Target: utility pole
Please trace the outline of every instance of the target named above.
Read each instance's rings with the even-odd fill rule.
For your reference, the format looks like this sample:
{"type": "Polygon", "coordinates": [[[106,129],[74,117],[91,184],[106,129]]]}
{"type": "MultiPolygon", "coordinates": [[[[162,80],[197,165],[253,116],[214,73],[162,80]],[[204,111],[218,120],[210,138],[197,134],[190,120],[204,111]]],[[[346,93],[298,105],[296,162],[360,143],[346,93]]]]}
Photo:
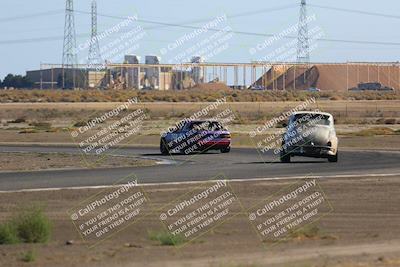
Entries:
{"type": "Polygon", "coordinates": [[[62,76],[63,88],[65,88],[65,69],[73,69],[77,63],[76,46],[76,37],[75,26],[74,15],[73,0],[66,0],[65,24],[64,31],[63,53],[62,60],[62,76]]]}
{"type": "Polygon", "coordinates": [[[98,33],[97,20],[97,5],[96,0],[93,0],[91,6],[91,40],[89,49],[88,60],[88,68],[92,68],[94,66],[101,64],[102,62],[97,34],[98,33]]]}
{"type": "Polygon", "coordinates": [[[307,19],[307,15],[306,0],[301,0],[300,11],[299,25],[298,34],[298,39],[297,58],[297,62],[300,63],[304,63],[308,64],[310,61],[309,41],[308,30],[307,19]]]}

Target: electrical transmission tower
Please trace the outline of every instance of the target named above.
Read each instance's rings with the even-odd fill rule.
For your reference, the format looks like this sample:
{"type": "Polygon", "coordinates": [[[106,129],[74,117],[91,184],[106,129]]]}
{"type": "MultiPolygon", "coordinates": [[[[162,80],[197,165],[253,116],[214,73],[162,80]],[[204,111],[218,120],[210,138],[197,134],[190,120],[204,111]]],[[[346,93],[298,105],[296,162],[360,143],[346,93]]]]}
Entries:
{"type": "Polygon", "coordinates": [[[307,15],[306,0],[301,0],[300,17],[299,22],[298,37],[297,58],[297,62],[300,63],[309,63],[310,61],[309,41],[308,30],[307,19],[307,15]]]}
{"type": "Polygon", "coordinates": [[[65,19],[64,36],[63,51],[62,64],[62,68],[73,68],[76,63],[77,65],[76,44],[76,37],[75,26],[74,15],[73,0],[66,0],[66,8],[65,19]]]}
{"type": "Polygon", "coordinates": [[[91,6],[91,39],[88,57],[88,64],[89,68],[102,63],[102,60],[100,52],[99,44],[97,36],[97,5],[96,0],[93,0],[91,6]]]}

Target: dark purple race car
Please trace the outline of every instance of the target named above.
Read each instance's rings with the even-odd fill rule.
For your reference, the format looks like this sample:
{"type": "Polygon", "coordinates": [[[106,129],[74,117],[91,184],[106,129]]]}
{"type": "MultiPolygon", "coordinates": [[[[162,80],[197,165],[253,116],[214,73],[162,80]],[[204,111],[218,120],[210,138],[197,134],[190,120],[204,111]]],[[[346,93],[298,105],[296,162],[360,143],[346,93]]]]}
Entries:
{"type": "Polygon", "coordinates": [[[199,152],[203,152],[211,150],[219,150],[223,153],[229,153],[231,148],[231,135],[218,121],[212,120],[196,120],[192,121],[182,122],[172,130],[162,135],[160,143],[160,152],[164,155],[175,153],[188,154],[199,152]]]}

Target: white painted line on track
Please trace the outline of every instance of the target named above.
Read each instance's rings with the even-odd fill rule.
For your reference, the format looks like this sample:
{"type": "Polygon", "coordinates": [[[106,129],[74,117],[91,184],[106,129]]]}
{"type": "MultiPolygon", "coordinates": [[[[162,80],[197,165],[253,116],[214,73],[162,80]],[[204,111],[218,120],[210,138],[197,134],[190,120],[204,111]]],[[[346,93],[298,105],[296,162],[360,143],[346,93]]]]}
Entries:
{"type": "MultiPolygon", "coordinates": [[[[236,179],[228,180],[232,183],[239,182],[255,182],[283,180],[305,179],[322,179],[345,178],[370,178],[383,177],[400,176],[400,173],[389,173],[385,174],[348,174],[336,175],[318,176],[314,175],[304,176],[277,177],[258,178],[240,179],[236,179]]],[[[29,189],[25,189],[5,191],[0,191],[0,194],[11,193],[36,192],[56,191],[63,190],[73,190],[96,189],[118,188],[122,184],[117,184],[115,185],[90,186],[74,187],[45,188],[29,189]]],[[[206,180],[204,181],[188,181],[176,182],[154,183],[148,183],[138,184],[138,186],[158,186],[181,185],[185,185],[198,184],[210,182],[211,183],[216,181],[212,180],[206,180]]]]}

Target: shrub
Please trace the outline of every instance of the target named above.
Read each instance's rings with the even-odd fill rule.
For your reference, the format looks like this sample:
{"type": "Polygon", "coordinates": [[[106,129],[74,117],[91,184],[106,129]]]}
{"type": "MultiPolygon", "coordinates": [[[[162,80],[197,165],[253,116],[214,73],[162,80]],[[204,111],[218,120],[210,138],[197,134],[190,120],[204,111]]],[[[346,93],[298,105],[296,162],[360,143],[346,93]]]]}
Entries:
{"type": "Polygon", "coordinates": [[[26,253],[22,254],[21,260],[25,262],[32,262],[36,260],[36,253],[32,250],[28,251],[26,253]]]}
{"type": "Polygon", "coordinates": [[[44,243],[48,241],[50,237],[52,227],[50,221],[43,213],[42,209],[37,207],[33,207],[28,210],[23,211],[12,220],[12,222],[15,226],[20,240],[27,243],[44,243]]]}
{"type": "Polygon", "coordinates": [[[149,239],[155,241],[159,241],[161,245],[170,246],[175,246],[180,244],[184,242],[184,238],[180,235],[174,235],[170,233],[165,231],[161,231],[157,232],[149,231],[148,233],[149,239]]]}
{"type": "Polygon", "coordinates": [[[348,99],[361,100],[391,100],[400,99],[400,92],[346,92],[324,91],[317,93],[312,93],[301,91],[269,91],[237,90],[233,91],[229,89],[223,84],[202,84],[195,89],[183,90],[157,91],[159,90],[141,92],[126,90],[117,91],[109,90],[92,91],[48,90],[44,91],[36,90],[11,90],[0,93],[0,102],[91,102],[103,102],[118,101],[123,102],[129,97],[140,96],[142,102],[149,101],[166,101],[170,102],[189,101],[212,101],[226,94],[230,95],[229,100],[237,102],[244,101],[299,101],[304,100],[313,96],[334,100],[348,99]]]}
{"type": "Polygon", "coordinates": [[[81,121],[76,122],[73,126],[76,127],[82,127],[87,125],[87,122],[81,121]]]}
{"type": "Polygon", "coordinates": [[[298,230],[291,232],[290,235],[293,238],[314,238],[318,237],[320,233],[320,229],[315,225],[306,225],[298,230]]]}
{"type": "Polygon", "coordinates": [[[50,237],[51,229],[51,223],[49,219],[45,216],[40,208],[34,207],[30,208],[22,211],[13,218],[7,222],[0,224],[0,244],[13,244],[21,242],[30,243],[44,243],[48,241],[50,237]]]}
{"type": "Polygon", "coordinates": [[[380,118],[376,120],[376,124],[385,124],[385,119],[384,118],[380,118]]]}
{"type": "Polygon", "coordinates": [[[334,101],[341,100],[341,98],[337,96],[333,96],[329,98],[330,100],[334,101]]]}
{"type": "Polygon", "coordinates": [[[19,130],[19,134],[26,134],[37,133],[39,132],[35,129],[25,129],[20,131],[19,130]]]}
{"type": "Polygon", "coordinates": [[[396,119],[394,118],[391,118],[387,119],[383,122],[388,125],[392,125],[396,124],[396,119]]]}
{"type": "Polygon", "coordinates": [[[17,118],[17,119],[10,121],[7,122],[10,123],[15,123],[16,124],[20,123],[24,123],[27,121],[23,118],[17,118]]]}
{"type": "Polygon", "coordinates": [[[46,130],[51,128],[51,123],[45,122],[33,122],[28,125],[33,126],[36,128],[34,129],[42,130],[46,130]]]}
{"type": "Polygon", "coordinates": [[[385,127],[372,127],[374,128],[365,129],[355,133],[352,135],[361,136],[368,136],[385,135],[391,135],[395,134],[395,131],[389,128],[385,127]]]}
{"type": "Polygon", "coordinates": [[[0,225],[0,244],[14,244],[19,243],[20,240],[19,240],[17,231],[16,226],[9,222],[7,222],[0,225]]]}

